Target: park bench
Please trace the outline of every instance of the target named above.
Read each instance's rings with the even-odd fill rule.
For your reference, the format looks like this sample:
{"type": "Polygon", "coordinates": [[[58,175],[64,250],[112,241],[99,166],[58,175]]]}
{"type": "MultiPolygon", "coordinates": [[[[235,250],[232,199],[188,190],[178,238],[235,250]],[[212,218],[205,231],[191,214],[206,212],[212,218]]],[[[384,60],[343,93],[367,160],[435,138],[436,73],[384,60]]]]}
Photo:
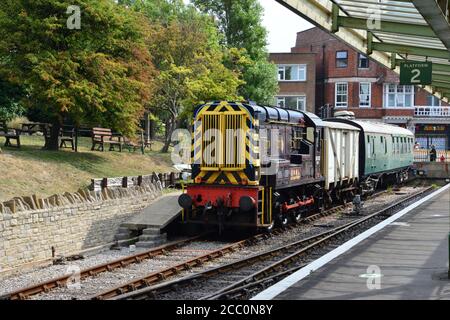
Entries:
{"type": "Polygon", "coordinates": [[[123,139],[122,135],[118,134],[113,134],[111,129],[105,128],[92,128],[92,146],[91,150],[94,151],[97,144],[98,146],[98,150],[104,151],[104,145],[109,143],[109,151],[113,151],[115,146],[118,146],[120,152],[122,151],[123,139]]]}
{"type": "Polygon", "coordinates": [[[60,130],[60,148],[68,148],[67,144],[70,143],[70,147],[73,151],[75,148],[74,142],[75,138],[75,127],[71,126],[64,125],[60,130]]]}
{"type": "Polygon", "coordinates": [[[15,145],[12,145],[11,140],[16,140],[16,144],[15,147],[20,148],[21,144],[20,143],[20,130],[14,129],[9,129],[7,126],[7,122],[4,120],[0,120],[0,136],[1,136],[5,137],[6,141],[4,145],[6,147],[12,147],[15,145]]]}
{"type": "Polygon", "coordinates": [[[139,148],[143,154],[145,149],[145,148],[149,147],[152,151],[151,146],[153,142],[149,141],[144,135],[143,131],[141,131],[135,134],[137,135],[133,138],[128,137],[124,137],[123,136],[125,148],[126,146],[131,153],[131,151],[135,152],[139,148]]]}

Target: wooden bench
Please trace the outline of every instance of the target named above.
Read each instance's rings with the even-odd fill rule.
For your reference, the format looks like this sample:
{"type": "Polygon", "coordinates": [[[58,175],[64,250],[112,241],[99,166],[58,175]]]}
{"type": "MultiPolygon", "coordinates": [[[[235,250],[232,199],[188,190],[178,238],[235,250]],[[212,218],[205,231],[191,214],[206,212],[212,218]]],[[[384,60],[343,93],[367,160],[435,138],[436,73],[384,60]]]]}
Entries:
{"type": "Polygon", "coordinates": [[[113,134],[111,129],[105,128],[92,128],[92,146],[91,150],[94,151],[97,144],[98,146],[98,150],[104,151],[104,144],[110,144],[109,151],[113,151],[115,146],[118,146],[120,152],[122,151],[123,139],[122,135],[118,134],[113,134]]]}
{"type": "Polygon", "coordinates": [[[60,130],[60,148],[68,148],[67,144],[70,143],[70,148],[75,151],[75,146],[74,142],[75,138],[75,128],[72,126],[63,126],[60,130]]]}
{"type": "Polygon", "coordinates": [[[20,130],[14,129],[8,129],[7,124],[5,120],[0,120],[0,136],[1,136],[5,137],[6,141],[4,145],[6,147],[15,147],[19,148],[21,147],[20,140],[20,130]],[[16,140],[16,146],[12,145],[11,140],[16,140]]]}
{"type": "Polygon", "coordinates": [[[124,141],[124,145],[125,145],[131,153],[131,151],[135,152],[139,148],[144,155],[145,148],[149,148],[151,152],[153,142],[148,139],[145,136],[142,130],[141,131],[136,133],[136,136],[132,138],[128,137],[123,137],[124,141]]]}

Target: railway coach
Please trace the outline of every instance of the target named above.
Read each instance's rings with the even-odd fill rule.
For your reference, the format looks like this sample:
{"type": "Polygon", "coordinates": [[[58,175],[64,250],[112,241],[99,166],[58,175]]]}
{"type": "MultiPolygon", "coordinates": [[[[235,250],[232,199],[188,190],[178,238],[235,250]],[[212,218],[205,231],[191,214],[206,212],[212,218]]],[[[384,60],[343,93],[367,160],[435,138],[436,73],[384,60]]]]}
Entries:
{"type": "Polygon", "coordinates": [[[360,164],[358,160],[360,147],[359,138],[361,129],[349,124],[325,121],[310,113],[273,107],[237,102],[216,101],[197,107],[194,111],[192,131],[192,174],[193,182],[179,198],[179,204],[183,207],[182,222],[189,225],[216,226],[220,231],[227,227],[272,229],[275,224],[284,225],[337,200],[341,200],[352,197],[358,190],[360,164]]]}
{"type": "Polygon", "coordinates": [[[384,188],[388,185],[401,183],[410,179],[413,173],[412,168],[414,158],[413,154],[414,144],[414,136],[412,132],[402,127],[381,123],[355,120],[353,113],[345,111],[335,113],[335,118],[328,119],[329,122],[341,123],[353,126],[361,130],[358,139],[360,152],[359,159],[359,172],[361,193],[370,193],[374,191],[378,188],[384,188]]]}

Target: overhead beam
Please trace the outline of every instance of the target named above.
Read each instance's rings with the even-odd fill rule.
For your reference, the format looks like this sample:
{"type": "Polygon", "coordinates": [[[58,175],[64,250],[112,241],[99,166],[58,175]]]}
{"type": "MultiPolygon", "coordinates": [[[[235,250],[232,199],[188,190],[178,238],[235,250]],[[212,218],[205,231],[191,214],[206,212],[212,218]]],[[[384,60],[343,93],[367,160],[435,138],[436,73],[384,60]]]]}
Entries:
{"type": "Polygon", "coordinates": [[[343,27],[356,29],[377,32],[375,31],[390,33],[406,35],[415,36],[430,37],[437,38],[436,34],[429,26],[403,23],[387,21],[380,21],[379,28],[371,28],[368,23],[366,19],[360,18],[348,17],[335,15],[333,11],[332,19],[333,17],[333,28],[334,32],[338,31],[340,27],[343,27]]]}
{"type": "MultiPolygon", "coordinates": [[[[445,1],[447,5],[442,5],[444,7],[441,8],[439,3],[435,0],[412,0],[413,4],[433,30],[435,33],[444,44],[450,53],[450,25],[449,6],[448,1],[445,1]]],[[[440,2],[443,4],[443,1],[438,1],[440,2]]]]}
{"type": "Polygon", "coordinates": [[[443,83],[437,81],[433,81],[431,85],[431,86],[435,88],[436,91],[439,91],[439,88],[445,88],[446,90],[450,90],[450,85],[449,83],[445,83],[441,82],[443,83]]]}
{"type": "MultiPolygon", "coordinates": [[[[332,26],[333,14],[333,1],[317,0],[274,0],[277,2],[314,25],[327,32],[332,33],[333,25],[332,26]]],[[[385,50],[369,52],[370,46],[369,41],[371,32],[357,29],[343,27],[332,35],[338,39],[351,47],[360,52],[368,52],[373,60],[388,68],[391,67],[391,53],[397,51],[385,50]]],[[[432,91],[432,86],[425,86],[424,89],[431,93],[432,91]]],[[[335,8],[335,15],[339,16],[340,13],[346,13],[338,8],[337,13],[335,8]]],[[[400,69],[397,65],[393,71],[398,74],[400,73],[400,69]]],[[[445,59],[449,59],[450,57],[445,57],[445,59]]],[[[443,100],[448,101],[448,99],[443,100]]]]}
{"type": "Polygon", "coordinates": [[[388,52],[407,55],[406,54],[437,58],[450,60],[450,53],[449,51],[430,48],[412,46],[400,45],[391,43],[381,42],[372,42],[372,50],[388,52]]]}
{"type": "MultiPolygon", "coordinates": [[[[450,72],[450,65],[446,65],[442,64],[433,63],[432,67],[432,71],[435,72],[450,72]]],[[[401,62],[406,61],[404,60],[400,60],[393,58],[395,66],[400,66],[401,62]]],[[[423,63],[419,61],[408,60],[408,62],[419,63],[423,63]]],[[[392,55],[393,57],[396,55],[392,55]]]]}
{"type": "Polygon", "coordinates": [[[450,75],[433,74],[432,75],[432,81],[436,81],[448,83],[450,84],[450,75]]]}

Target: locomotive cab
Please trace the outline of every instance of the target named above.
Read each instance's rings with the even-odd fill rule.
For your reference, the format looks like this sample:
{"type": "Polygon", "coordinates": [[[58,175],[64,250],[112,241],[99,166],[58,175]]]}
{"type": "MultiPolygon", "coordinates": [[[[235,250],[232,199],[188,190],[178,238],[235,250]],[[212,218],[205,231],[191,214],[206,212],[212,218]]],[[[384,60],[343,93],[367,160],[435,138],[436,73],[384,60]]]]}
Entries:
{"type": "Polygon", "coordinates": [[[315,203],[314,196],[317,187],[311,188],[311,184],[320,183],[323,179],[320,172],[318,158],[320,154],[319,142],[320,120],[314,115],[291,110],[245,103],[218,101],[202,105],[195,109],[192,130],[192,177],[194,182],[187,186],[186,193],[180,196],[179,203],[183,208],[182,223],[201,225],[205,227],[217,227],[220,233],[224,228],[232,226],[271,229],[275,223],[285,224],[291,218],[298,219],[304,208],[311,206],[315,203]]]}

